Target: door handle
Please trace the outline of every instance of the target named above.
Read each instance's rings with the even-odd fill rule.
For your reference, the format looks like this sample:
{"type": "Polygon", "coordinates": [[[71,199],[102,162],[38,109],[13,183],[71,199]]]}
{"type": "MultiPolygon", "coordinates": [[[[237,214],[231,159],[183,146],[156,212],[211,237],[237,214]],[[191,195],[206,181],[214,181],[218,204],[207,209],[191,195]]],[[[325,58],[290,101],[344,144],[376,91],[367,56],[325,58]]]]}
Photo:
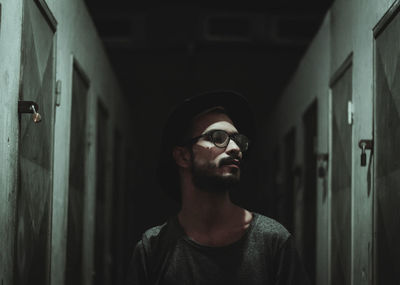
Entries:
{"type": "Polygon", "coordinates": [[[41,122],[41,115],[38,113],[39,107],[37,103],[33,101],[18,101],[18,113],[20,114],[31,113],[32,115],[32,120],[35,122],[33,123],[37,123],[41,122]]]}
{"type": "Polygon", "coordinates": [[[362,167],[366,166],[366,154],[365,150],[367,150],[367,149],[372,151],[373,149],[373,140],[360,140],[358,144],[358,145],[361,149],[361,165],[362,167]]]}

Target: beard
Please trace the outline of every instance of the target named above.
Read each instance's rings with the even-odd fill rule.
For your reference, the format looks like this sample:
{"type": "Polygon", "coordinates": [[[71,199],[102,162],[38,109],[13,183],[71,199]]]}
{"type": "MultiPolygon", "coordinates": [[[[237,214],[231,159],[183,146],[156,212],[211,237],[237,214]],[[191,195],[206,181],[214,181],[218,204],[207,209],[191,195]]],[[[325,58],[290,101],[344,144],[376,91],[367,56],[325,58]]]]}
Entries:
{"type": "Polygon", "coordinates": [[[218,168],[228,164],[232,158],[226,158],[221,160],[219,166],[213,163],[209,162],[201,165],[197,164],[192,154],[192,179],[193,183],[199,190],[210,193],[216,193],[223,194],[230,191],[234,189],[239,185],[240,179],[240,169],[235,168],[231,168],[231,173],[228,175],[224,175],[217,173],[218,168]]]}

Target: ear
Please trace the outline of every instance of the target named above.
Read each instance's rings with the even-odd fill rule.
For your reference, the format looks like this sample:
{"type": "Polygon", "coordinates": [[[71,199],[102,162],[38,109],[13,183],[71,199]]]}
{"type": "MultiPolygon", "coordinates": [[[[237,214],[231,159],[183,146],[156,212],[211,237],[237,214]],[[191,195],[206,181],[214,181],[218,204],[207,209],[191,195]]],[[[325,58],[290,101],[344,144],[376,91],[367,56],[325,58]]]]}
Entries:
{"type": "Polygon", "coordinates": [[[191,155],[188,149],[184,147],[179,146],[175,146],[173,149],[172,154],[175,161],[179,167],[186,168],[190,166],[191,162],[191,155]]]}

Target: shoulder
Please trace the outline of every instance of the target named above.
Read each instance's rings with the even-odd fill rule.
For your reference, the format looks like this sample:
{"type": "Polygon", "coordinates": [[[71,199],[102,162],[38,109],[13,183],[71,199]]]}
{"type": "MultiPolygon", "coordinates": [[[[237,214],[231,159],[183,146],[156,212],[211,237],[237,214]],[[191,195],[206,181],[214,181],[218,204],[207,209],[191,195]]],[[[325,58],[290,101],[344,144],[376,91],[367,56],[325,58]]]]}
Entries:
{"type": "Polygon", "coordinates": [[[283,244],[289,239],[291,235],[287,229],[281,224],[277,221],[273,219],[257,213],[253,213],[254,225],[252,231],[253,236],[261,238],[265,241],[270,242],[274,244],[279,247],[283,244]]]}
{"type": "Polygon", "coordinates": [[[160,237],[167,226],[168,221],[164,223],[153,227],[148,229],[142,234],[142,239],[141,237],[140,243],[143,247],[147,248],[152,247],[158,243],[160,239],[160,237]]]}
{"type": "Polygon", "coordinates": [[[164,223],[160,225],[156,226],[155,226],[146,230],[143,234],[142,236],[142,240],[149,240],[156,239],[159,235],[162,230],[162,229],[166,227],[167,222],[164,223]]]}
{"type": "Polygon", "coordinates": [[[290,234],[286,228],[281,224],[277,221],[273,219],[263,215],[257,213],[253,213],[256,220],[255,219],[257,229],[265,233],[270,233],[280,235],[286,237],[290,235],[290,234]]]}
{"type": "Polygon", "coordinates": [[[141,239],[137,243],[134,250],[130,265],[130,268],[128,272],[128,276],[129,284],[147,284],[147,280],[152,276],[150,271],[154,266],[154,260],[157,260],[153,253],[153,248],[159,247],[160,243],[159,240],[164,228],[167,226],[167,222],[164,224],[150,228],[144,232],[141,239]]]}
{"type": "Polygon", "coordinates": [[[174,243],[181,235],[182,237],[182,232],[176,222],[176,217],[171,217],[164,223],[160,225],[151,228],[147,230],[143,233],[142,238],[140,242],[143,247],[146,251],[157,248],[161,247],[163,248],[174,243]]]}

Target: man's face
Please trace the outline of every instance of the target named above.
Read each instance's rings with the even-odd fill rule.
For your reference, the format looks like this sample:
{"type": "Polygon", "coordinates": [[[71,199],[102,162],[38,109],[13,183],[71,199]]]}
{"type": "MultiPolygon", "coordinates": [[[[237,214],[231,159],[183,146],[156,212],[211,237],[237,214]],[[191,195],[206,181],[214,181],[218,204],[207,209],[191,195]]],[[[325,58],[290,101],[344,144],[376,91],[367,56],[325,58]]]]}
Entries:
{"type": "MultiPolygon", "coordinates": [[[[242,157],[242,152],[236,143],[231,139],[225,148],[216,147],[212,141],[204,137],[198,140],[192,147],[192,169],[193,184],[203,191],[218,193],[224,193],[237,185],[240,180],[240,164],[242,157]]],[[[193,125],[192,137],[196,137],[214,130],[223,130],[230,134],[238,132],[230,118],[226,114],[213,112],[198,116],[193,125]]]]}

